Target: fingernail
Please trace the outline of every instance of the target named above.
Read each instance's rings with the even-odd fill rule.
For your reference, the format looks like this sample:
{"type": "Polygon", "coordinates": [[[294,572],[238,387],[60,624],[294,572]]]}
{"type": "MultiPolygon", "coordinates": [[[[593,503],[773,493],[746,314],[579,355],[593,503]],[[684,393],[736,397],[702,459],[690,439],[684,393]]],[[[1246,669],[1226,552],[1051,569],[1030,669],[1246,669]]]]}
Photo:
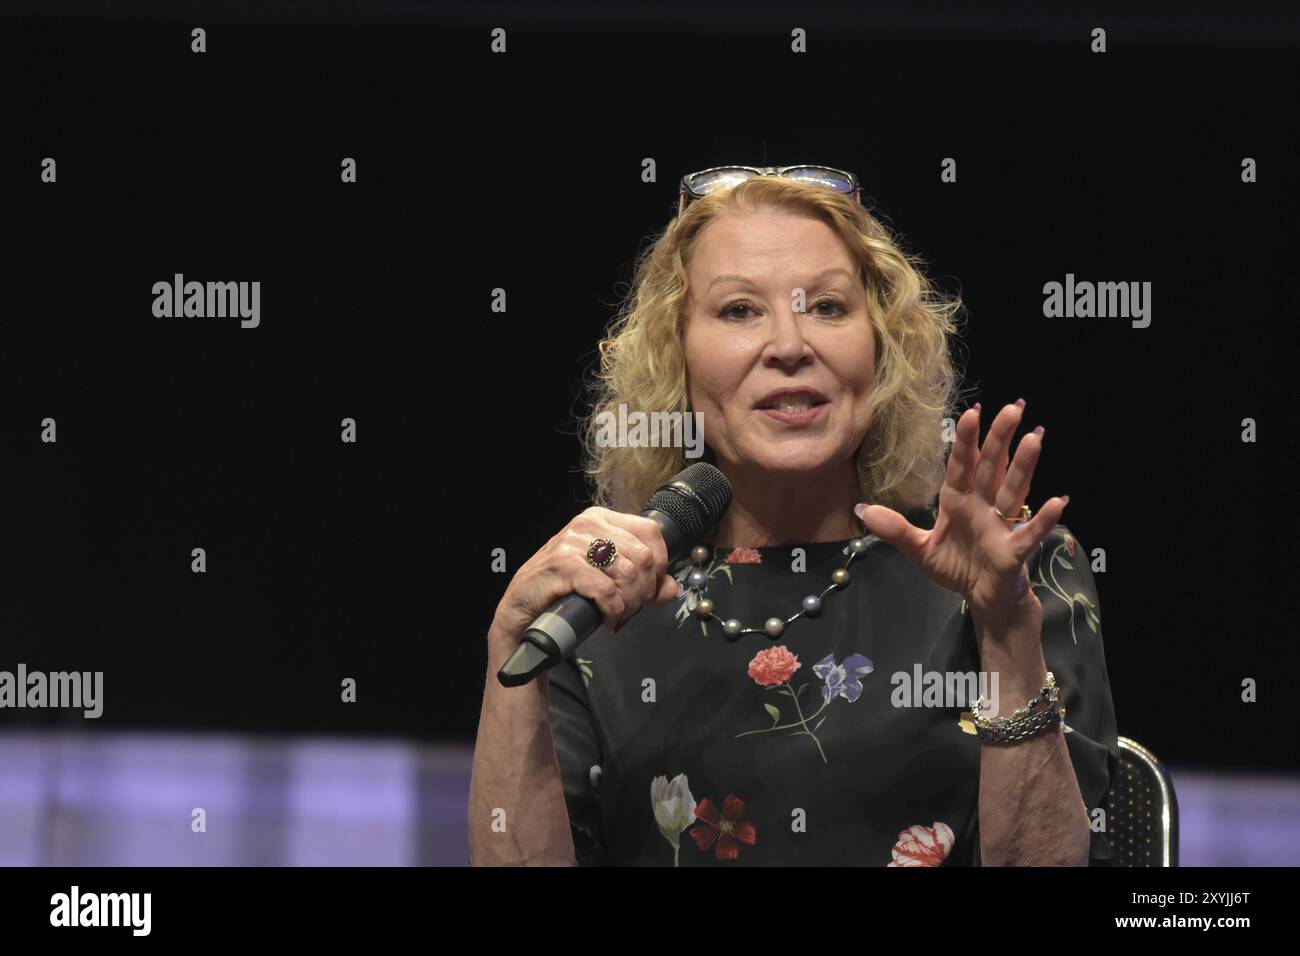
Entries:
{"type": "Polygon", "coordinates": [[[856,517],[861,520],[867,506],[865,503],[856,504],[853,509],[856,517]]]}
{"type": "Polygon", "coordinates": [[[1014,404],[1018,407],[1022,409],[1024,408],[1026,403],[1024,398],[1019,398],[1014,404]]]}
{"type": "Polygon", "coordinates": [[[1034,434],[1041,439],[1045,432],[1045,427],[1041,425],[1034,430],[1034,434]]]}
{"type": "Polygon", "coordinates": [[[1064,495],[1066,496],[1062,496],[1062,499],[1064,504],[1068,504],[1070,499],[1068,495],[1064,495]]]}
{"type": "Polygon", "coordinates": [[[977,413],[980,412],[981,408],[981,403],[977,402],[973,407],[973,408],[977,413]]]}

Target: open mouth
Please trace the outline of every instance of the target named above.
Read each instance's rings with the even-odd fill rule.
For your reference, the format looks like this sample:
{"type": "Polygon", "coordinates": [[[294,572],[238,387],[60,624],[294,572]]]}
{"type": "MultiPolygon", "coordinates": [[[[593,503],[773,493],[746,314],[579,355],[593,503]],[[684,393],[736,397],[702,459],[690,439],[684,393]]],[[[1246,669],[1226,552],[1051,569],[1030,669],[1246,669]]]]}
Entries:
{"type": "Polygon", "coordinates": [[[781,412],[787,414],[802,414],[828,403],[823,400],[818,400],[805,396],[798,397],[786,397],[759,405],[760,410],[781,412]]]}
{"type": "Polygon", "coordinates": [[[777,393],[769,396],[758,404],[757,409],[765,411],[773,411],[790,415],[802,415],[828,403],[824,396],[809,389],[777,393]]]}
{"type": "Polygon", "coordinates": [[[811,390],[791,390],[772,394],[758,404],[756,408],[765,416],[788,425],[808,425],[818,420],[824,414],[829,402],[821,394],[811,390]]]}

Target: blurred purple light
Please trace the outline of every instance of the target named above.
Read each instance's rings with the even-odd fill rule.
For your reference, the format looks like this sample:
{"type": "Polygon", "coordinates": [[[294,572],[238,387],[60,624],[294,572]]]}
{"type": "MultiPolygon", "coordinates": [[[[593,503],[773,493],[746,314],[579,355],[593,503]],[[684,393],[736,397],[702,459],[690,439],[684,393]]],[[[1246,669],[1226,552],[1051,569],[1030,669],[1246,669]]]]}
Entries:
{"type": "MultiPolygon", "coordinates": [[[[0,865],[126,866],[149,865],[461,866],[467,863],[466,805],[473,748],[387,740],[42,732],[0,733],[0,865]],[[191,811],[198,806],[206,811],[206,833],[191,832],[191,811]]],[[[1171,768],[1179,801],[1182,866],[1294,866],[1300,859],[1300,777],[1249,777],[1171,768]]]]}

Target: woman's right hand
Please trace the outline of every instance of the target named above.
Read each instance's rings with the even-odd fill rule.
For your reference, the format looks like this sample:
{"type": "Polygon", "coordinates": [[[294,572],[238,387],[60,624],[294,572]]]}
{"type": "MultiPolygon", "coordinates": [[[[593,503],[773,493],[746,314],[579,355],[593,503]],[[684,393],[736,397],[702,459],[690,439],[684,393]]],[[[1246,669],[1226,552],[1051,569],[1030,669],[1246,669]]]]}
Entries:
{"type": "Polygon", "coordinates": [[[614,632],[643,606],[666,603],[679,595],[679,582],[667,573],[668,555],[658,523],[649,518],[592,506],[576,516],[517,570],[498,606],[491,631],[493,636],[506,642],[505,650],[512,652],[535,619],[556,600],[572,592],[592,600],[603,614],[605,627],[614,632]],[[594,538],[613,540],[618,552],[612,564],[602,569],[589,565],[586,555],[594,538]]]}

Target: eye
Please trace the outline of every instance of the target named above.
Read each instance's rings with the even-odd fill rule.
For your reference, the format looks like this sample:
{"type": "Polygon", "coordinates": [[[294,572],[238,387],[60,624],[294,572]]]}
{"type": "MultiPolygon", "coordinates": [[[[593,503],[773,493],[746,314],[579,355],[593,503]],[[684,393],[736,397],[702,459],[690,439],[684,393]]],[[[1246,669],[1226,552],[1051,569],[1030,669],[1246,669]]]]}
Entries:
{"type": "Polygon", "coordinates": [[[830,297],[817,301],[809,311],[813,314],[823,317],[834,317],[846,314],[847,310],[844,304],[838,298],[830,297]],[[816,311],[824,307],[829,307],[830,311],[816,311]]]}
{"type": "Polygon", "coordinates": [[[742,314],[737,314],[736,310],[752,311],[749,303],[743,300],[739,300],[723,307],[718,314],[718,317],[736,320],[742,320],[750,316],[742,314]]]}
{"type": "MultiPolygon", "coordinates": [[[[829,297],[818,300],[808,308],[808,314],[825,318],[836,318],[847,314],[847,308],[841,300],[835,297],[829,297]]],[[[746,300],[738,300],[723,307],[718,313],[718,317],[739,321],[749,318],[753,308],[746,300]]]]}

